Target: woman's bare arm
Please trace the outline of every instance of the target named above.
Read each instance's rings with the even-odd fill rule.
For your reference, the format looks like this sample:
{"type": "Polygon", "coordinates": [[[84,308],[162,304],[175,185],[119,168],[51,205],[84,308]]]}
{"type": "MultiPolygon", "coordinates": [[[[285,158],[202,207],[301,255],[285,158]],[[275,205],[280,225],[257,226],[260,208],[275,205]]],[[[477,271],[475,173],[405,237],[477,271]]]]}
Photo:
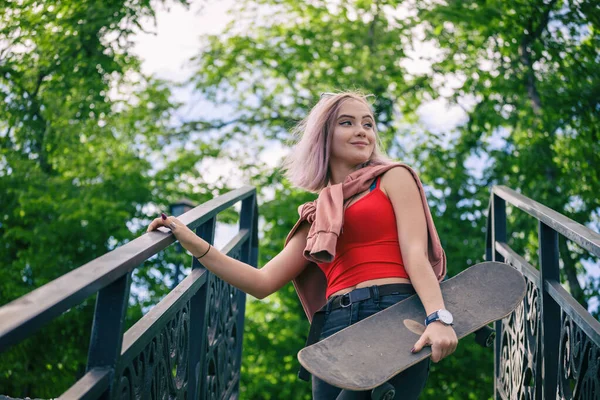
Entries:
{"type": "MultiPolygon", "coordinates": [[[[382,183],[393,206],[397,224],[398,236],[402,256],[407,274],[425,309],[427,315],[445,307],[439,283],[428,258],[427,224],[419,189],[410,172],[403,167],[389,169],[383,176],[382,183]]],[[[428,325],[424,333],[414,347],[415,351],[419,351],[424,345],[430,344],[432,348],[432,361],[437,362],[452,353],[456,349],[457,343],[456,335],[452,327],[443,325],[439,322],[428,325]]]]}
{"type": "MultiPolygon", "coordinates": [[[[254,297],[261,299],[266,297],[279,289],[299,274],[309,262],[303,257],[303,251],[306,245],[306,239],[310,225],[304,222],[284,248],[261,269],[257,269],[247,264],[232,258],[222,253],[214,247],[199,261],[209,270],[223,280],[254,297]]],[[[209,245],[206,241],[198,236],[174,217],[168,217],[167,219],[157,218],[150,224],[147,230],[149,232],[161,226],[171,229],[183,247],[195,257],[199,257],[205,253],[209,245]]]]}

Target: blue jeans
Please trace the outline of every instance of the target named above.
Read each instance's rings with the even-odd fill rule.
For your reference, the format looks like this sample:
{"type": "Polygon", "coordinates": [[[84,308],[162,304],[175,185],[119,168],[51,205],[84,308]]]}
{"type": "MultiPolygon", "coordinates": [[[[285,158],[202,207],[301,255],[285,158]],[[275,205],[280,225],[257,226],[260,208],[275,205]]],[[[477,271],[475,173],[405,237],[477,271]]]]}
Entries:
{"type": "MultiPolygon", "coordinates": [[[[319,340],[323,339],[402,300],[408,298],[411,294],[392,294],[380,297],[376,295],[366,300],[354,303],[345,308],[339,308],[327,313],[325,317],[325,322],[319,340]]],[[[396,388],[396,399],[406,400],[411,399],[417,399],[424,387],[429,374],[429,367],[430,361],[429,358],[409,368],[388,381],[396,388]]],[[[343,390],[333,386],[312,375],[312,388],[313,400],[332,400],[337,398],[343,390]]],[[[343,394],[343,399],[370,399],[371,391],[353,392],[345,390],[343,394]]]]}

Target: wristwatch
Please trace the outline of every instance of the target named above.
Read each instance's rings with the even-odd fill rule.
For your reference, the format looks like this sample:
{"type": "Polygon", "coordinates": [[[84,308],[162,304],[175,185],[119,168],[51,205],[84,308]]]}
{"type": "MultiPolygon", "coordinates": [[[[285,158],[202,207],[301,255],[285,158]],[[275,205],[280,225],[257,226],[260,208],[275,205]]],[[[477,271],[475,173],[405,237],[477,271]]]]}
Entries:
{"type": "Polygon", "coordinates": [[[453,317],[451,313],[447,310],[445,309],[440,309],[428,315],[425,321],[425,326],[426,326],[433,322],[438,321],[439,321],[445,325],[453,325],[453,317]]]}

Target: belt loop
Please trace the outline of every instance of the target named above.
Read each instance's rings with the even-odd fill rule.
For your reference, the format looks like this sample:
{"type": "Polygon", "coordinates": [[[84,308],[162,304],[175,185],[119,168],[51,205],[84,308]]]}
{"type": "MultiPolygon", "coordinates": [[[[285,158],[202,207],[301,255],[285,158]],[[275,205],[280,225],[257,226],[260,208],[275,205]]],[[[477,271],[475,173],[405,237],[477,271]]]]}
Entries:
{"type": "Polygon", "coordinates": [[[379,287],[376,285],[372,286],[371,285],[372,291],[372,296],[374,300],[375,305],[379,305],[380,298],[379,293],[379,287]]]}

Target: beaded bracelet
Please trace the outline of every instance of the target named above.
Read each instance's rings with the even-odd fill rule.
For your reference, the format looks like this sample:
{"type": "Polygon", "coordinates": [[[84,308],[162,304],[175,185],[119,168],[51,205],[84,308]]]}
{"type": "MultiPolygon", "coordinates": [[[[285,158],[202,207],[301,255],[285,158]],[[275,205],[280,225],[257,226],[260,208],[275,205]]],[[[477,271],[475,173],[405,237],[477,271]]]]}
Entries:
{"type": "Polygon", "coordinates": [[[210,243],[209,246],[207,250],[202,256],[198,257],[195,258],[199,259],[205,256],[209,251],[211,247],[210,243]]]}

